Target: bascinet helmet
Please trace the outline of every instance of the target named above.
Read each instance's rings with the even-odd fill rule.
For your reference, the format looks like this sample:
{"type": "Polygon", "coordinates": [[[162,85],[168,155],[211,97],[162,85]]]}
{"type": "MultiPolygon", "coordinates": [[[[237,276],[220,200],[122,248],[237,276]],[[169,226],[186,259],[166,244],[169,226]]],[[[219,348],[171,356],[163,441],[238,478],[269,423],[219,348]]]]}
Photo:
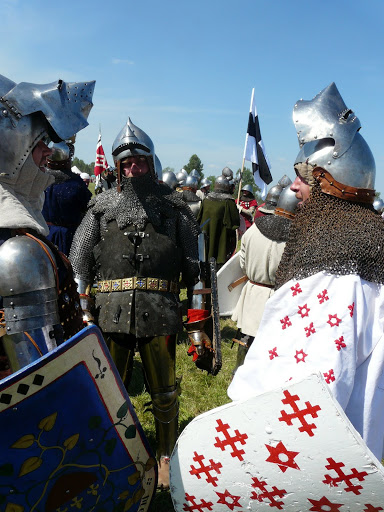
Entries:
{"type": "Polygon", "coordinates": [[[233,179],[233,171],[228,167],[224,167],[222,171],[222,175],[229,180],[233,179]]]}
{"type": "Polygon", "coordinates": [[[284,188],[290,186],[292,184],[292,180],[286,175],[285,175],[278,181],[278,185],[279,185],[284,188]]]}
{"type": "Polygon", "coordinates": [[[92,98],[95,81],[70,83],[59,80],[49,84],[35,84],[23,82],[18,84],[0,75],[0,151],[1,157],[0,178],[3,183],[15,184],[19,176],[20,171],[29,155],[39,141],[47,136],[54,142],[59,142],[70,138],[79,131],[88,125],[87,119],[92,106],[92,98]]]}
{"type": "Polygon", "coordinates": [[[188,176],[187,172],[186,174],[181,171],[176,175],[176,177],[178,181],[179,186],[183,186],[185,183],[187,175],[188,176]]]}
{"type": "Polygon", "coordinates": [[[195,169],[193,169],[190,174],[190,176],[195,177],[198,181],[200,178],[200,173],[195,169]]]}
{"type": "Polygon", "coordinates": [[[154,144],[148,135],[142,130],[132,123],[131,119],[128,118],[127,122],[117,136],[112,147],[112,154],[118,170],[118,176],[120,173],[120,162],[126,158],[132,156],[143,156],[147,157],[149,167],[152,178],[156,181],[155,156],[154,144]]]}
{"type": "Polygon", "coordinates": [[[203,178],[200,184],[200,189],[210,186],[211,186],[211,181],[206,178],[203,178]]]}
{"type": "Polygon", "coordinates": [[[242,191],[244,190],[249,192],[253,194],[251,195],[254,195],[253,191],[253,187],[249,184],[244,185],[241,189],[242,191]]]}
{"type": "Polygon", "coordinates": [[[275,209],[275,215],[282,216],[291,219],[293,219],[295,215],[297,206],[301,199],[296,198],[296,193],[290,189],[287,185],[282,191],[278,200],[277,205],[275,209]]]}
{"type": "Polygon", "coordinates": [[[189,175],[186,180],[184,186],[184,187],[188,187],[194,190],[197,190],[198,186],[198,180],[195,176],[189,175]]]}
{"type": "Polygon", "coordinates": [[[301,149],[296,159],[295,164],[307,163],[314,167],[313,176],[319,182],[323,192],[346,200],[370,203],[374,201],[375,162],[369,147],[359,132],[361,126],[360,122],[351,109],[347,108],[335,84],[333,82],[310,101],[299,100],[294,107],[293,118],[301,149]]]}
{"type": "Polygon", "coordinates": [[[178,183],[178,181],[175,174],[171,171],[170,171],[163,173],[163,183],[167,184],[171,189],[175,189],[178,183]]]}
{"type": "Polygon", "coordinates": [[[185,177],[186,179],[188,175],[188,173],[183,167],[179,172],[178,174],[182,173],[185,177]]]}
{"type": "Polygon", "coordinates": [[[223,192],[228,193],[230,189],[230,185],[229,181],[225,176],[221,175],[215,180],[215,183],[214,190],[218,192],[223,192]]]}
{"type": "Polygon", "coordinates": [[[279,198],[283,190],[284,190],[283,187],[277,184],[269,189],[265,200],[265,204],[257,209],[261,212],[264,213],[269,214],[273,213],[277,205],[278,201],[279,198]]]}

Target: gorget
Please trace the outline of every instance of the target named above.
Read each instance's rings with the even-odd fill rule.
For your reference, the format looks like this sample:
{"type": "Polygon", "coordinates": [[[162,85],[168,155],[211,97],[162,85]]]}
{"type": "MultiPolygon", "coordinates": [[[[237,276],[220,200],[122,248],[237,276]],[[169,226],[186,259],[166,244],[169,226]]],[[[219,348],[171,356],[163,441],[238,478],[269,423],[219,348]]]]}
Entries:
{"type": "Polygon", "coordinates": [[[43,235],[48,235],[49,229],[41,212],[44,202],[44,190],[52,183],[54,179],[51,175],[40,170],[33,161],[32,153],[30,153],[19,173],[16,183],[12,184],[0,180],[0,228],[19,229],[32,229],[43,235]]]}
{"type": "Polygon", "coordinates": [[[256,218],[254,222],[259,230],[264,236],[270,240],[278,242],[285,242],[288,240],[291,223],[292,221],[286,218],[280,216],[272,215],[267,215],[260,217],[256,218]]]}
{"type": "Polygon", "coordinates": [[[319,184],[315,182],[310,197],[298,211],[291,225],[288,241],[276,274],[276,289],[291,279],[302,279],[320,272],[336,275],[359,275],[363,280],[384,285],[384,222],[380,215],[373,210],[372,206],[343,200],[336,197],[322,193],[319,184]]]}
{"type": "Polygon", "coordinates": [[[207,198],[214,200],[223,200],[230,199],[234,200],[231,194],[223,192],[212,191],[214,192],[209,192],[206,197],[207,198]]]}

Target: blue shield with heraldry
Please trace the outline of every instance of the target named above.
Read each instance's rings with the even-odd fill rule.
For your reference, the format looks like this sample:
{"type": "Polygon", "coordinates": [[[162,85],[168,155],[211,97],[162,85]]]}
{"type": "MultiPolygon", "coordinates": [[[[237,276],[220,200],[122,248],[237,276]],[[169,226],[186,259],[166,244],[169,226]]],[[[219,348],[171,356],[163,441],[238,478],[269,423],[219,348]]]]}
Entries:
{"type": "Polygon", "coordinates": [[[53,512],[84,511],[107,512],[118,511],[145,512],[148,508],[157,483],[157,464],[103,339],[99,329],[93,326],[86,328],[52,352],[0,382],[0,509],[9,512],[53,512]]]}

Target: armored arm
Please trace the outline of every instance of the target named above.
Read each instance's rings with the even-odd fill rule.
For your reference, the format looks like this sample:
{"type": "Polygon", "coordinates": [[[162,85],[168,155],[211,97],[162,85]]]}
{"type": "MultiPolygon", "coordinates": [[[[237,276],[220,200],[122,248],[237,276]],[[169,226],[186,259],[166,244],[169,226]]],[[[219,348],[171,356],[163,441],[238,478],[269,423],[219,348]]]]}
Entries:
{"type": "Polygon", "coordinates": [[[90,209],[84,217],[75,234],[73,240],[69,256],[73,268],[75,280],[78,286],[78,290],[80,297],[80,304],[84,313],[84,321],[87,323],[92,323],[94,319],[91,313],[93,306],[93,300],[90,295],[90,291],[93,284],[94,274],[94,267],[95,263],[93,253],[94,246],[100,241],[100,225],[99,218],[94,215],[90,209]]]}
{"type": "Polygon", "coordinates": [[[53,349],[63,341],[63,330],[60,323],[58,307],[58,280],[54,257],[46,245],[26,236],[16,236],[3,243],[0,248],[0,294],[3,298],[5,327],[6,333],[3,337],[4,346],[13,372],[27,365],[53,349]]]}

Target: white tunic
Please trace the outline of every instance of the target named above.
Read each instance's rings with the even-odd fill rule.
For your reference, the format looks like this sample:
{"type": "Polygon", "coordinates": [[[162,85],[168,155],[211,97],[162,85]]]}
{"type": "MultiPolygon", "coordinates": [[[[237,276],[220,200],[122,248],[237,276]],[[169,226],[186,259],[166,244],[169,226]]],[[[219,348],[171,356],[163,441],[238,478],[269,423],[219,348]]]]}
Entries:
{"type": "MultiPolygon", "coordinates": [[[[241,239],[240,262],[241,268],[251,281],[273,286],[275,283],[275,275],[285,247],[285,242],[276,242],[266,238],[261,232],[254,223],[245,233],[241,239]]],[[[273,289],[256,285],[248,281],[242,291],[239,300],[233,313],[232,318],[236,323],[241,332],[248,335],[255,336],[257,332],[264,311],[265,303],[273,293],[273,289]]]]}
{"type": "Polygon", "coordinates": [[[233,400],[243,399],[272,389],[292,379],[299,379],[315,371],[321,371],[334,395],[371,450],[381,460],[384,436],[384,286],[368,282],[355,275],[337,276],[321,272],[299,281],[291,280],[279,289],[267,303],[257,336],[248,353],[243,366],[238,369],[228,390],[229,397],[233,400]]]}

